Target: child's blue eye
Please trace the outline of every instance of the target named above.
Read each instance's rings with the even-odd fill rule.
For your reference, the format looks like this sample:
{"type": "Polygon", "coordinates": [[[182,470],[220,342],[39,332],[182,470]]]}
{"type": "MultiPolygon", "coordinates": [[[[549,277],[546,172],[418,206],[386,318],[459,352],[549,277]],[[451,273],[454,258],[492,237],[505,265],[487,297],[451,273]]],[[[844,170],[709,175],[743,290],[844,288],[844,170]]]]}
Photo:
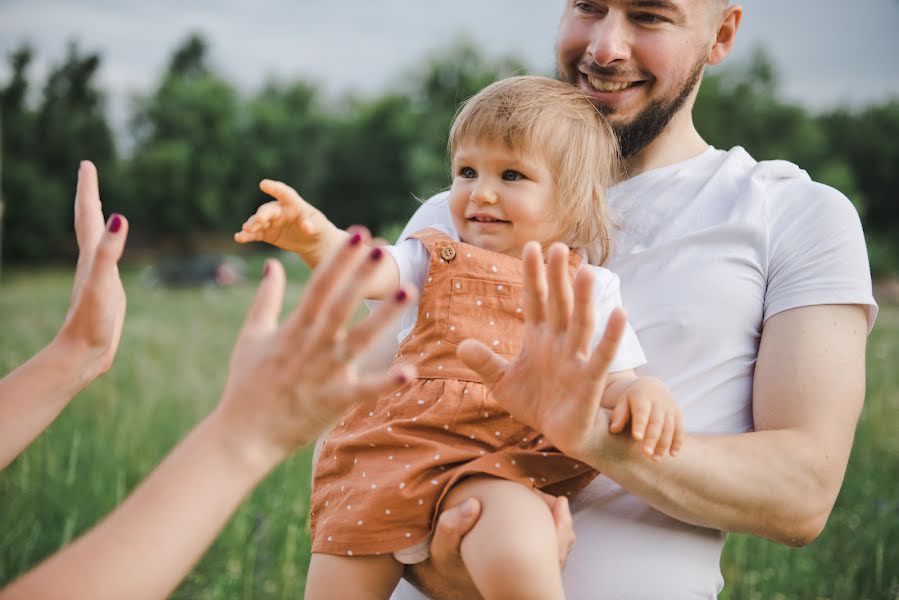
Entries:
{"type": "Polygon", "coordinates": [[[459,170],[459,175],[464,178],[473,178],[477,177],[477,173],[473,168],[469,167],[464,167],[459,170]]]}
{"type": "Polygon", "coordinates": [[[510,181],[516,181],[525,178],[520,172],[513,170],[505,170],[502,175],[503,180],[510,181]]]}

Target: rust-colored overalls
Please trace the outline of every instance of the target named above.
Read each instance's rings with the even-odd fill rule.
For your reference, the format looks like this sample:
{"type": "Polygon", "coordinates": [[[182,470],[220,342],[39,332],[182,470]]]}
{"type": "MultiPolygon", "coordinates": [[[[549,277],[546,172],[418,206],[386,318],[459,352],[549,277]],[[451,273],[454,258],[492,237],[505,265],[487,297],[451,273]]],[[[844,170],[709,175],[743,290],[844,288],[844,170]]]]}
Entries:
{"type": "MultiPolygon", "coordinates": [[[[468,337],[478,339],[509,359],[521,351],[524,321],[521,300],[522,260],[454,241],[439,231],[429,229],[413,234],[430,252],[429,274],[422,290],[415,327],[401,344],[396,360],[417,365],[418,377],[399,392],[359,406],[332,430],[323,446],[316,468],[311,504],[312,552],[356,556],[392,553],[416,547],[408,564],[426,559],[430,532],[445,494],[459,479],[476,474],[487,474],[545,490],[553,495],[572,494],[586,486],[598,472],[552,448],[538,433],[512,418],[492,399],[478,377],[456,357],[456,346],[468,337]]],[[[573,269],[581,259],[573,254],[573,269]]]]}

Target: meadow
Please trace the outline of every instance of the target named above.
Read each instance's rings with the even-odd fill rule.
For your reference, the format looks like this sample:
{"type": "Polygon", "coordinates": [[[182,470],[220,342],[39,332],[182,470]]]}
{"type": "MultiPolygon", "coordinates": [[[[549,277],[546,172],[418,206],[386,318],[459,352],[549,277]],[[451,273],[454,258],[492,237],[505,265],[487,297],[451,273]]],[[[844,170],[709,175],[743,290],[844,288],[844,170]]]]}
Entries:
{"type": "MultiPolygon", "coordinates": [[[[227,289],[210,288],[175,290],[145,287],[138,271],[124,273],[129,303],[123,340],[114,368],[80,395],[36,442],[0,475],[0,586],[89,528],[114,507],[218,400],[232,343],[255,288],[252,283],[227,289]]],[[[899,391],[899,306],[883,306],[868,346],[867,396],[844,485],[824,534],[806,548],[791,549],[749,536],[730,535],[721,563],[727,584],[721,598],[728,600],[769,599],[850,600],[899,599],[899,391]]],[[[284,463],[245,501],[220,536],[172,597],[180,599],[286,599],[301,598],[309,549],[307,517],[310,451],[305,449],[284,463]]],[[[70,273],[53,270],[4,271],[0,283],[0,373],[6,373],[49,341],[62,320],[68,301],[70,273]]],[[[291,262],[287,307],[299,296],[302,267],[291,262]]],[[[260,261],[251,261],[250,278],[254,282],[260,261]]]]}

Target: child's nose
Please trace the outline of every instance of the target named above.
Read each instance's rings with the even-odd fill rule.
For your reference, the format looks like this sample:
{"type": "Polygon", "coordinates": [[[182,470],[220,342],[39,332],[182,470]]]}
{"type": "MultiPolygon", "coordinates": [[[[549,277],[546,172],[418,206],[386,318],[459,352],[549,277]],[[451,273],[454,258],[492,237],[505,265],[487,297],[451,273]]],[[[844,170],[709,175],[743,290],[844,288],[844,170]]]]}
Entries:
{"type": "Polygon", "coordinates": [[[477,184],[471,194],[471,200],[479,204],[493,204],[497,202],[498,197],[495,191],[490,187],[484,184],[477,184]]]}

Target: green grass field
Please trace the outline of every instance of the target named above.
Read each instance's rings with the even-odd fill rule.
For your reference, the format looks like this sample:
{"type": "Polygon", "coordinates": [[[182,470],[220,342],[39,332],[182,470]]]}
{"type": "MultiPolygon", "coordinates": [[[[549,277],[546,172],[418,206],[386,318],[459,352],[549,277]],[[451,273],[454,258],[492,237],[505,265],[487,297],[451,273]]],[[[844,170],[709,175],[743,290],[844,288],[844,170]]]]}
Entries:
{"type": "MultiPolygon", "coordinates": [[[[250,285],[228,290],[164,290],[143,288],[136,273],[125,274],[129,305],[124,337],[114,368],[75,399],[61,417],[20,457],[0,475],[0,586],[84,531],[115,506],[214,404],[223,384],[229,352],[255,287],[250,285]]],[[[868,346],[868,393],[844,486],[825,532],[807,548],[791,549],[748,536],[730,535],[721,565],[727,582],[724,599],[899,599],[899,403],[899,307],[883,307],[868,346]]],[[[309,490],[309,452],[301,452],[281,466],[246,500],[212,548],[172,597],[188,599],[301,598],[309,549],[306,513],[309,490]]],[[[52,271],[31,272],[5,272],[0,288],[0,373],[5,373],[48,342],[63,319],[71,276],[52,271]]],[[[288,306],[299,294],[300,286],[294,282],[288,289],[288,306]]],[[[288,269],[296,283],[302,278],[301,268],[288,269]]]]}

